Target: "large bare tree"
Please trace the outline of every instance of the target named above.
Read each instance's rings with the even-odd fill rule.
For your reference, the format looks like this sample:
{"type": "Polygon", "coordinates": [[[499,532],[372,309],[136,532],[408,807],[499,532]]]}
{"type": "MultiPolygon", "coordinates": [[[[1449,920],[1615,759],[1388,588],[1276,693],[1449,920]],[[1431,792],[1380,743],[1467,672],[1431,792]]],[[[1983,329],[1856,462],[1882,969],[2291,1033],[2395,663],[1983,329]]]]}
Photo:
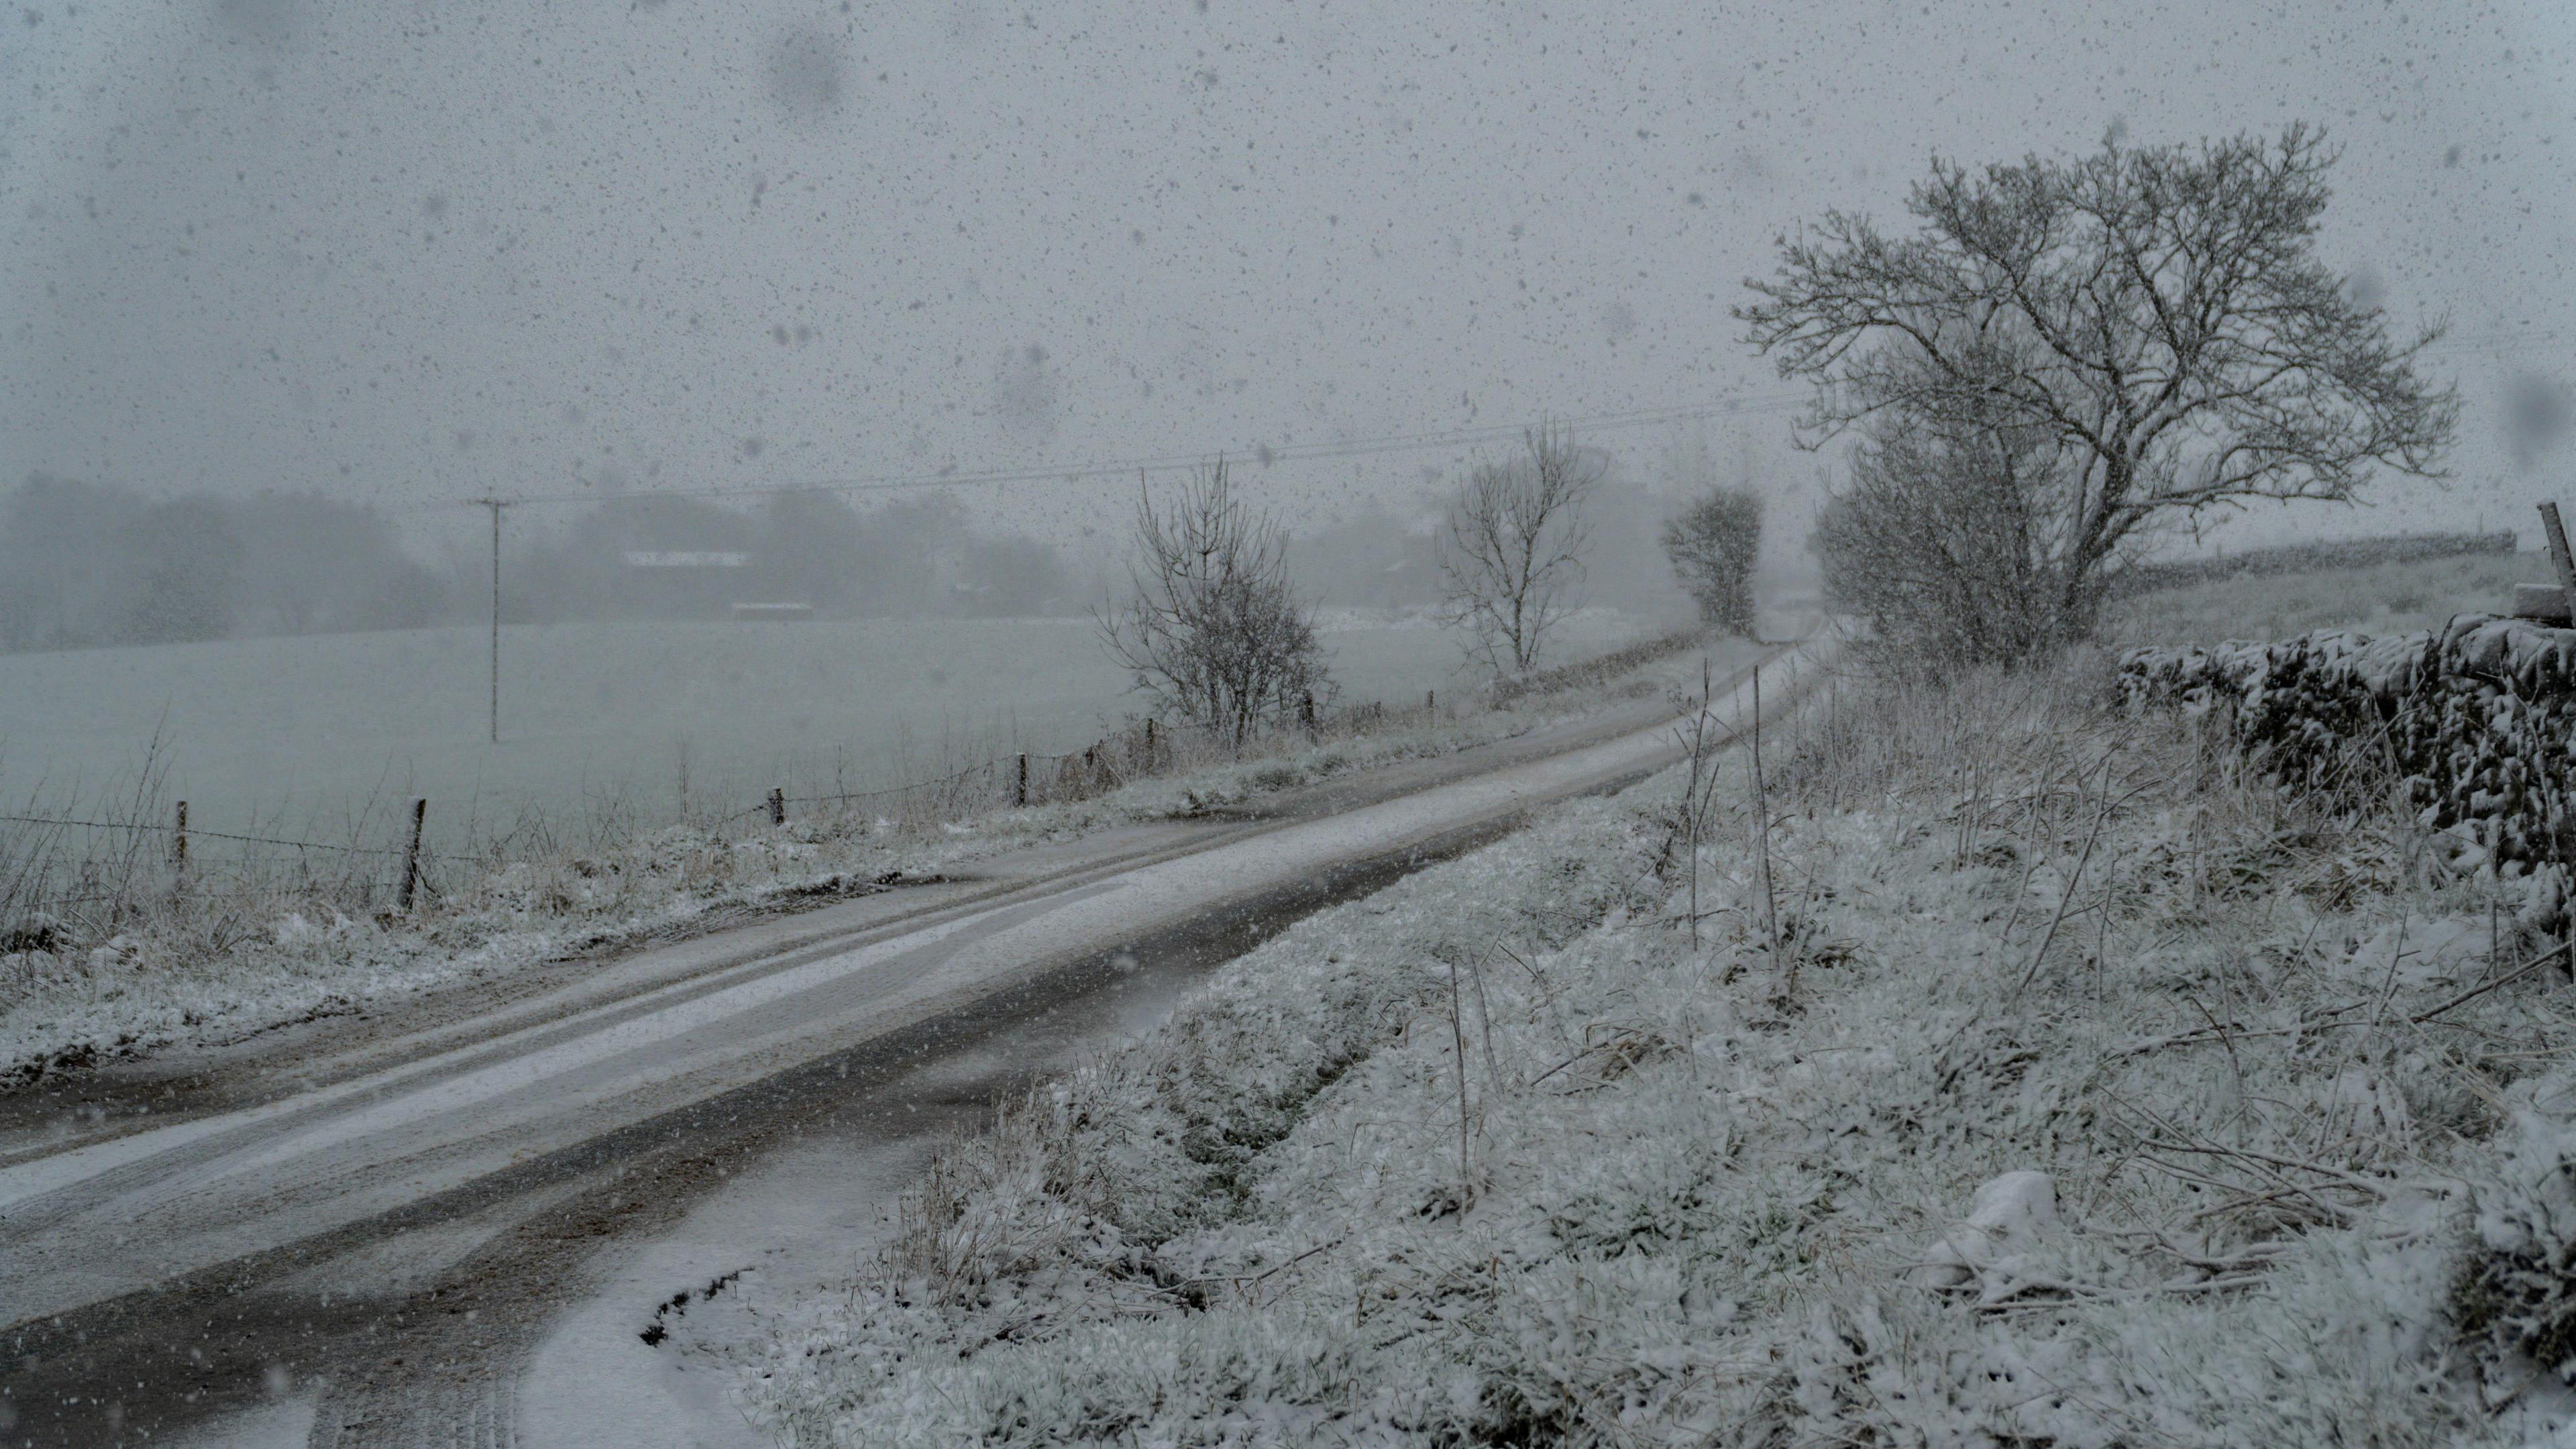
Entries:
{"type": "Polygon", "coordinates": [[[1111,657],[1130,674],[1133,686],[1165,708],[1240,746],[1265,716],[1284,719],[1329,695],[1331,688],[1311,612],[1287,579],[1284,533],[1267,514],[1256,516],[1231,490],[1227,465],[1221,460],[1160,504],[1149,489],[1140,495],[1130,570],[1132,593],[1127,603],[1100,614],[1099,633],[1111,657]]]}
{"type": "Polygon", "coordinates": [[[1748,282],[1761,300],[1736,310],[1751,344],[1819,387],[1800,440],[1811,447],[1865,420],[1893,415],[2010,430],[2014,457],[2047,464],[2056,522],[2048,566],[2063,581],[2070,616],[2139,529],[2253,499],[2351,499],[2376,468],[2435,478],[2457,418],[2455,394],[2420,377],[2415,364],[2439,328],[2391,342],[2381,309],[2358,300],[2314,250],[2334,154],[2317,130],[2293,124],[2275,141],[2252,136],[2147,150],[2109,145],[2089,157],[1970,168],[1938,159],[1908,200],[1916,231],[1892,236],[1864,218],[1836,212],[1782,246],[1776,277],[1748,282]]]}
{"type": "Polygon", "coordinates": [[[1607,471],[1606,457],[1578,446],[1568,429],[1544,425],[1525,434],[1524,454],[1509,462],[1476,466],[1450,505],[1441,557],[1446,618],[1467,631],[1470,651],[1501,676],[1519,675],[1535,667],[1548,636],[1573,606],[1590,532],[1584,511],[1607,471]]]}

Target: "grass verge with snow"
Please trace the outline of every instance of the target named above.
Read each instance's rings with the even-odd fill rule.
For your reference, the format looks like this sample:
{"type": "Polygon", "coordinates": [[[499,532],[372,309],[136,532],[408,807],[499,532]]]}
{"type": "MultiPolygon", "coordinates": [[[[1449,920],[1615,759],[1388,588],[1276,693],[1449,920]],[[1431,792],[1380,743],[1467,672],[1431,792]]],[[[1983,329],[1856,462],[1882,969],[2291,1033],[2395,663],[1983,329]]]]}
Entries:
{"type": "Polygon", "coordinates": [[[1837,684],[1771,752],[1768,827],[1752,819],[1740,758],[1699,853],[1700,945],[1692,946],[1673,776],[1560,811],[1521,835],[1304,922],[1220,971],[1161,1031],[1031,1095],[940,1157],[886,1249],[851,1280],[778,1315],[742,1386],[762,1422],[791,1444],[2509,1444],[2557,1430],[2576,1374],[2576,1032],[2555,958],[2368,803],[2284,797],[2176,719],[2112,713],[2099,664],[2089,672],[1924,689],[1837,684]],[[1774,871],[1766,899],[1750,842],[1765,827],[1774,871]]]}

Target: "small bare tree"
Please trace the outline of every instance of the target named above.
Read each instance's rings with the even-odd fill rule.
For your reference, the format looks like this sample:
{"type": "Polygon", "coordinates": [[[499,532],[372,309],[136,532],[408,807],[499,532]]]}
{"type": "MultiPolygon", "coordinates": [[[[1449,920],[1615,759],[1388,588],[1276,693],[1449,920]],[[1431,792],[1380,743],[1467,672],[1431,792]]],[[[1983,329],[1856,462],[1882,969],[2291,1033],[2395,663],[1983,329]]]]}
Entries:
{"type": "Polygon", "coordinates": [[[1750,639],[1755,631],[1752,575],[1758,553],[1763,509],[1761,496],[1750,488],[1717,486],[1703,492],[1662,528],[1662,543],[1678,580],[1698,605],[1705,619],[1730,633],[1750,639]]]}
{"type": "Polygon", "coordinates": [[[1157,704],[1240,747],[1266,715],[1284,720],[1330,695],[1331,688],[1310,608],[1299,599],[1286,576],[1284,533],[1266,514],[1257,517],[1231,493],[1227,465],[1221,460],[1161,505],[1148,490],[1140,495],[1130,573],[1133,594],[1125,605],[1102,611],[1096,623],[1111,658],[1131,674],[1132,686],[1157,704]]]}
{"type": "Polygon", "coordinates": [[[1608,469],[1604,456],[1578,447],[1569,431],[1544,425],[1525,434],[1525,455],[1508,463],[1475,467],[1450,508],[1441,559],[1446,620],[1469,631],[1469,650],[1500,676],[1522,675],[1535,666],[1548,635],[1570,609],[1582,576],[1582,556],[1590,538],[1584,509],[1608,469]]]}
{"type": "Polygon", "coordinates": [[[1945,667],[1965,663],[2015,663],[2085,635],[2109,575],[2070,576],[2078,499],[2064,483],[2061,456],[2046,433],[1969,410],[1887,412],[1867,422],[1849,460],[1847,481],[1836,488],[1817,517],[1811,541],[1832,607],[1869,623],[1889,662],[1945,667]]]}

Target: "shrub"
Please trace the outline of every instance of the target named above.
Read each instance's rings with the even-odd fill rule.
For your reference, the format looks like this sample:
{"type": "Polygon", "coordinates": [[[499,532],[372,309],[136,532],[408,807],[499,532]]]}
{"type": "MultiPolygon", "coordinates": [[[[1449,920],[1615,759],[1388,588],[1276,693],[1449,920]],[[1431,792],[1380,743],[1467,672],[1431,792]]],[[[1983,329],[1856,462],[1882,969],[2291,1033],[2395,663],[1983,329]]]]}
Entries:
{"type": "Polygon", "coordinates": [[[1681,514],[1665,523],[1661,540],[1678,580],[1698,605],[1704,619],[1730,633],[1750,638],[1756,629],[1751,578],[1759,548],[1762,513],[1762,498],[1749,488],[1714,487],[1701,494],[1681,514]]]}
{"type": "Polygon", "coordinates": [[[1285,719],[1328,700],[1331,688],[1310,607],[1297,596],[1286,575],[1284,534],[1268,515],[1257,517],[1231,493],[1227,468],[1221,460],[1163,506],[1148,493],[1139,503],[1129,603],[1099,618],[1102,641],[1139,690],[1170,711],[1241,746],[1264,715],[1285,719]]]}

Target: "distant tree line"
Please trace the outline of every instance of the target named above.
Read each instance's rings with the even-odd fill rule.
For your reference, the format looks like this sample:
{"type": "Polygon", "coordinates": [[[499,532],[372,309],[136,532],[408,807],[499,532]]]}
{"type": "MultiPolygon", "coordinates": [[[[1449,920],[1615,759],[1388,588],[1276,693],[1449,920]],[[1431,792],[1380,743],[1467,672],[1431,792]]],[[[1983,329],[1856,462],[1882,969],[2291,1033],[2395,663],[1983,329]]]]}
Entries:
{"type": "Polygon", "coordinates": [[[228,499],[198,493],[158,499],[124,488],[37,475],[0,497],[0,648],[16,651],[195,641],[245,634],[288,634],[416,627],[435,622],[450,607],[453,583],[406,555],[386,517],[374,509],[307,493],[228,499]]]}
{"type": "MultiPolygon", "coordinates": [[[[0,496],[0,652],[192,642],[234,637],[408,629],[480,619],[488,598],[488,573],[478,549],[434,567],[413,557],[384,511],[307,492],[232,498],[200,493],[155,497],[136,489],[37,475],[0,496]]],[[[835,494],[778,494],[751,512],[686,498],[640,495],[602,500],[557,528],[506,548],[504,617],[518,623],[722,615],[731,602],[804,602],[825,616],[1011,616],[1080,613],[1098,593],[1046,541],[978,528],[952,499],[905,500],[862,511],[835,494]]]]}
{"type": "Polygon", "coordinates": [[[1759,550],[1762,498],[1749,479],[1732,486],[1715,482],[1704,444],[1666,459],[1667,479],[1685,494],[1678,513],[1648,490],[1617,481],[1617,459],[1559,424],[1529,429],[1516,453],[1471,466],[1434,513],[1410,522],[1374,499],[1363,514],[1298,538],[1299,566],[1291,568],[1291,538],[1270,510],[1251,500],[1223,459],[1176,488],[1143,483],[1127,557],[1126,589],[1094,613],[1101,645],[1157,713],[1179,717],[1239,749],[1259,730],[1314,729],[1318,710],[1338,694],[1318,619],[1318,600],[1330,596],[1354,608],[1433,604],[1466,655],[1500,683],[1534,677],[1559,625],[1586,601],[1592,566],[1607,558],[1616,595],[1660,613],[1677,581],[1710,625],[1749,637],[1754,629],[1753,573],[1759,550]]]}
{"type": "Polygon", "coordinates": [[[979,528],[952,498],[896,500],[862,511],[839,494],[819,491],[773,494],[749,512],[691,498],[644,494],[608,499],[582,512],[558,535],[524,546],[505,562],[505,617],[532,622],[701,615],[735,601],[806,603],[825,616],[1012,617],[1080,613],[1092,596],[1053,546],[1034,537],[979,528]],[[739,555],[738,565],[671,561],[675,555],[739,555]]]}
{"type": "MultiPolygon", "coordinates": [[[[480,621],[490,594],[481,540],[424,561],[385,510],[308,491],[239,498],[203,493],[156,496],[137,489],[37,475],[0,494],[0,652],[417,628],[480,621]]],[[[736,602],[807,604],[821,617],[1012,617],[1080,615],[1098,608],[1123,578],[1113,557],[981,524],[949,496],[910,497],[863,506],[822,491],[772,494],[751,508],[662,493],[613,494],[569,513],[511,512],[504,547],[503,617],[514,624],[724,616],[736,602]]],[[[1297,532],[1290,574],[1301,597],[1341,609],[1431,609],[1442,605],[1456,499],[1425,492],[1370,501],[1354,514],[1297,532]]],[[[1565,443],[1564,464],[1582,468],[1580,568],[1540,574],[1541,583],[1565,576],[1547,602],[1547,619],[1584,604],[1655,616],[1679,602],[1661,541],[1679,489],[1695,497],[1707,478],[1672,476],[1660,492],[1623,473],[1609,453],[1565,443]]],[[[1529,460],[1509,459],[1480,471],[1491,494],[1529,460]]]]}
{"type": "MultiPolygon", "coordinates": [[[[1447,494],[1424,493],[1390,502],[1376,497],[1342,519],[1294,531],[1291,570],[1302,587],[1328,606],[1363,609],[1438,608],[1444,601],[1443,547],[1452,540],[1450,510],[1481,469],[1489,487],[1531,461],[1517,454],[1467,471],[1447,494]]],[[[1665,467],[1656,476],[1657,487],[1624,470],[1616,456],[1585,447],[1580,450],[1601,475],[1583,499],[1582,579],[1570,602],[1645,616],[1665,615],[1681,600],[1663,536],[1668,522],[1716,484],[1717,465],[1702,460],[1698,468],[1665,467]]]]}

